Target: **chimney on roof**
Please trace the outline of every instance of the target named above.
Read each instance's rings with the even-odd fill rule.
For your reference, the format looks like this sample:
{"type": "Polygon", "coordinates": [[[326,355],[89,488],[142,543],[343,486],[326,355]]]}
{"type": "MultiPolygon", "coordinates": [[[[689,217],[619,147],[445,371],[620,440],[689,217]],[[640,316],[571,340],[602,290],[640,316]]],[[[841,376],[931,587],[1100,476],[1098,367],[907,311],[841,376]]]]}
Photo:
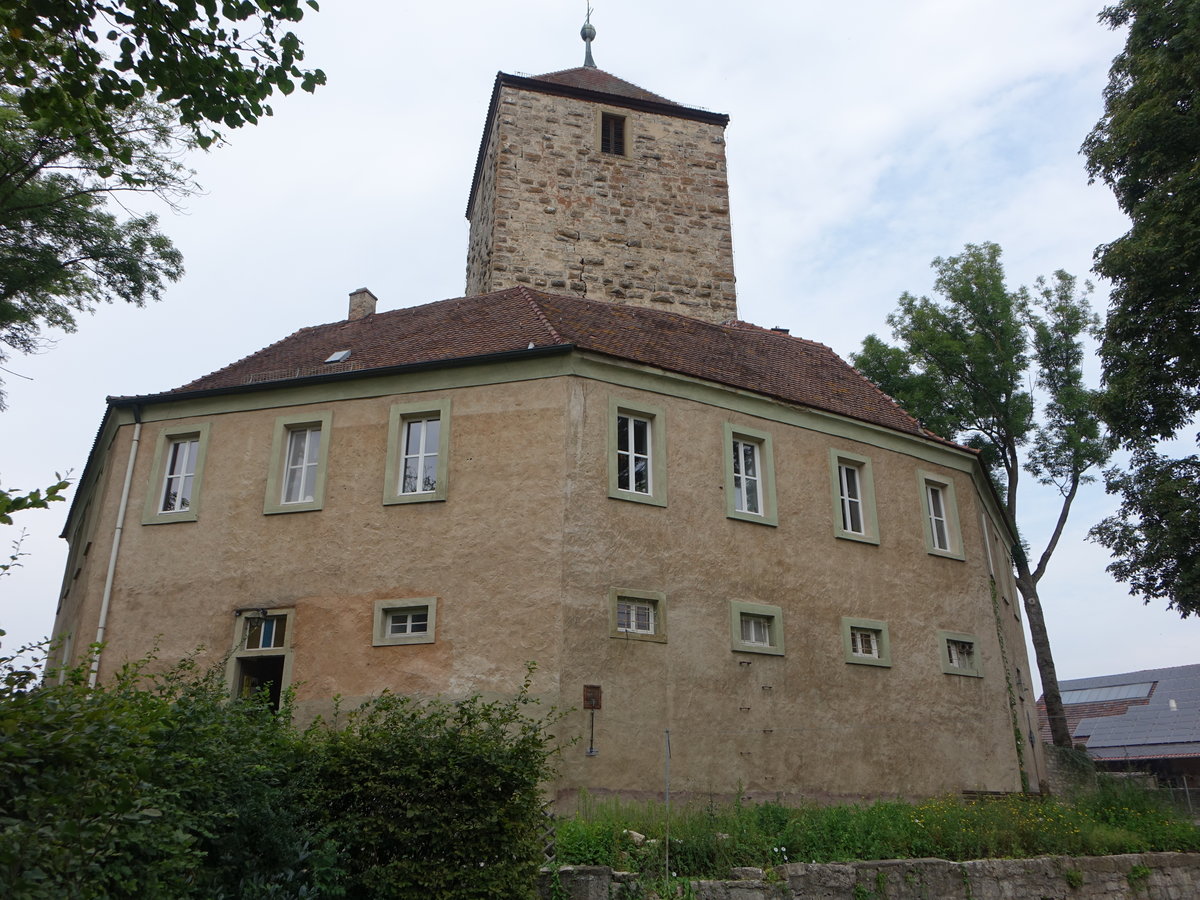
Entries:
{"type": "Polygon", "coordinates": [[[350,293],[349,302],[348,321],[353,321],[374,314],[376,310],[377,298],[368,288],[364,287],[350,293]]]}

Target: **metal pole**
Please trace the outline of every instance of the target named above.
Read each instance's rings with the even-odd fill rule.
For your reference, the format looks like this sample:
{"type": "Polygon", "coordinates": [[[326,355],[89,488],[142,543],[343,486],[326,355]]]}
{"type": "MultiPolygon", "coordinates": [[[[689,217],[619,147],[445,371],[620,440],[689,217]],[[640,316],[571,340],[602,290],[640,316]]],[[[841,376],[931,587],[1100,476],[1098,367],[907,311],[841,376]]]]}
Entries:
{"type": "Polygon", "coordinates": [[[670,761],[671,757],[670,738],[670,729],[665,729],[665,797],[666,813],[665,836],[665,870],[664,877],[669,878],[671,873],[670,866],[670,817],[671,813],[670,796],[670,761]]]}

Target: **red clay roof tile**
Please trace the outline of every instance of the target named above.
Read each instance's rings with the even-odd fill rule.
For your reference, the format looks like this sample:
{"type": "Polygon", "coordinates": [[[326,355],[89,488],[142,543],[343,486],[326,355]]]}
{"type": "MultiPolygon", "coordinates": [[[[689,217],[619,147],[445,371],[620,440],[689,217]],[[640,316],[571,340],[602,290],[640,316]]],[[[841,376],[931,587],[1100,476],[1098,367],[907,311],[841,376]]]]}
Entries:
{"type": "Polygon", "coordinates": [[[441,301],[303,329],[247,357],[156,398],[165,399],[183,393],[229,389],[334,373],[362,372],[409,365],[468,360],[479,356],[564,345],[742,389],[796,405],[820,409],[918,436],[937,438],[926,431],[897,404],[824,345],[741,322],[717,325],[669,312],[563,296],[517,287],[490,294],[441,301]],[[339,350],[351,350],[351,357],[343,363],[327,364],[323,361],[339,350]]]}
{"type": "Polygon", "coordinates": [[[578,67],[534,76],[535,80],[630,98],[674,105],[680,105],[668,99],[595,67],[578,67]]]}

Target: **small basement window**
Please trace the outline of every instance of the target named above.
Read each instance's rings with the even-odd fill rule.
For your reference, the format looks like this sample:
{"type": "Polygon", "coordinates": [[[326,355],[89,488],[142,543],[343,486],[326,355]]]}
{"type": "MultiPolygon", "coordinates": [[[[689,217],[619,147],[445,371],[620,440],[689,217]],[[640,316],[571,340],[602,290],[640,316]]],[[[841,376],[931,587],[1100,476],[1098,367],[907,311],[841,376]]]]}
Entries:
{"type": "Polygon", "coordinates": [[[376,601],[373,646],[384,646],[435,643],[437,597],[382,601],[376,601]]]}
{"type": "Polygon", "coordinates": [[[626,155],[625,142],[625,131],[626,117],[609,113],[603,113],[601,117],[601,125],[600,148],[602,153],[622,156],[626,155]]]}

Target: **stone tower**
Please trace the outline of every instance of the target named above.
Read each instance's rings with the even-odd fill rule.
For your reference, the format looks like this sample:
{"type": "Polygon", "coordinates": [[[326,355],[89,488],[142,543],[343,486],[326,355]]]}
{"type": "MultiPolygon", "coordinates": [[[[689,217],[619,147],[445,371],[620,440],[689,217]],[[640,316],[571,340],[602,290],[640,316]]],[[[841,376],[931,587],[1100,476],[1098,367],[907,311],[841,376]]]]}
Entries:
{"type": "Polygon", "coordinates": [[[714,323],[737,318],[724,134],[729,116],[679,105],[594,67],[589,43],[595,32],[588,24],[581,33],[589,47],[584,66],[534,77],[497,74],[479,151],[466,214],[470,222],[466,294],[475,295],[523,284],[553,292],[679,312],[714,323]]]}

